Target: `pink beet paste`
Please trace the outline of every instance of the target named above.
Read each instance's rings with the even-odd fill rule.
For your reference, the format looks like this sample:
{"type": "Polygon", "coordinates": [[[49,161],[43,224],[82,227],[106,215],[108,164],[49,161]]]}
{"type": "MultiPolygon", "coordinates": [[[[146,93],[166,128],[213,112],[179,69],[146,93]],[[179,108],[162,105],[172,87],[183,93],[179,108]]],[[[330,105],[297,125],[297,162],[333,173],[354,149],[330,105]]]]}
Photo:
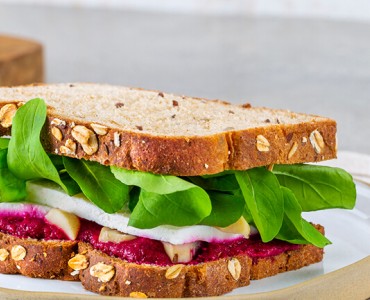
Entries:
{"type": "MultiPolygon", "coordinates": [[[[164,266],[173,264],[165,252],[162,243],[158,241],[140,237],[132,240],[119,243],[105,242],[99,242],[98,237],[102,227],[93,222],[81,218],[81,227],[77,239],[89,243],[95,248],[111,256],[117,257],[127,261],[139,264],[152,264],[164,266]]],[[[222,242],[202,243],[193,260],[187,264],[196,264],[204,262],[211,261],[226,257],[231,257],[242,254],[246,254],[254,260],[260,258],[273,257],[286,251],[299,249],[301,246],[277,240],[274,240],[268,243],[263,243],[258,235],[254,235],[247,239],[242,238],[234,240],[222,242]]],[[[9,213],[0,213],[0,231],[4,233],[23,238],[31,238],[49,240],[55,239],[62,240],[67,240],[65,233],[57,227],[51,224],[40,214],[7,212],[9,213]]]]}
{"type": "Polygon", "coordinates": [[[36,212],[31,210],[18,213],[19,212],[11,212],[1,213],[0,218],[0,231],[4,233],[9,234],[21,238],[29,238],[49,240],[53,240],[57,239],[60,240],[64,240],[68,239],[64,232],[54,225],[49,223],[43,216],[36,212]]]}

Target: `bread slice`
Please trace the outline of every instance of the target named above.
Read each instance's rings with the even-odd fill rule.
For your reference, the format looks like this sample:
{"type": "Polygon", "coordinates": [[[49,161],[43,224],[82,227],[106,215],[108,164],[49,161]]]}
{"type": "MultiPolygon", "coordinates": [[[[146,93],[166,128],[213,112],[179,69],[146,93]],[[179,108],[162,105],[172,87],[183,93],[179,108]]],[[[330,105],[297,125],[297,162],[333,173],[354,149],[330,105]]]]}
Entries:
{"type": "Polygon", "coordinates": [[[78,273],[74,274],[73,270],[68,266],[68,262],[77,252],[79,244],[75,241],[62,241],[58,240],[42,241],[31,239],[25,239],[2,233],[0,233],[0,273],[7,274],[20,274],[25,276],[37,278],[56,279],[74,281],[78,281],[78,273]]]}
{"type": "Polygon", "coordinates": [[[240,270],[231,269],[234,263],[227,258],[195,265],[183,265],[179,264],[171,267],[166,267],[151,265],[140,265],[123,261],[123,260],[111,257],[104,253],[94,249],[89,244],[83,243],[79,243],[79,253],[83,253],[89,262],[89,267],[80,271],[80,280],[85,289],[104,295],[131,296],[140,293],[144,294],[149,297],[164,297],[168,298],[208,296],[224,294],[238,287],[249,285],[250,279],[251,259],[247,256],[238,256],[234,258],[240,266],[240,270]],[[97,272],[105,266],[112,266],[111,278],[107,277],[107,282],[98,275],[102,274],[97,272]]]}
{"type": "MultiPolygon", "coordinates": [[[[179,264],[171,266],[143,265],[132,263],[113,257],[93,248],[90,244],[82,242],[53,240],[49,241],[18,238],[8,234],[0,233],[0,273],[7,274],[21,274],[27,277],[76,281],[80,280],[85,289],[104,295],[127,296],[143,296],[165,298],[213,296],[225,294],[237,288],[249,285],[251,280],[260,279],[286,271],[295,270],[323,260],[323,249],[310,245],[301,245],[295,250],[288,250],[283,253],[272,257],[253,259],[244,254],[192,265],[185,265],[179,264]]],[[[316,226],[322,233],[324,227],[316,226]]]]}
{"type": "Polygon", "coordinates": [[[319,262],[323,260],[324,253],[324,249],[311,245],[303,245],[299,250],[295,250],[287,251],[274,257],[272,261],[271,258],[262,258],[257,260],[253,262],[251,270],[251,280],[256,280],[261,279],[279,274],[285,272],[299,269],[306,266],[319,262]]]}
{"type": "Polygon", "coordinates": [[[128,169],[183,176],[192,176],[217,173],[230,169],[240,170],[272,164],[290,164],[319,161],[334,158],[336,154],[336,124],[333,120],[317,116],[293,113],[288,111],[263,108],[253,108],[248,105],[234,105],[221,101],[207,101],[203,99],[174,95],[161,92],[114,86],[83,83],[79,84],[58,84],[27,86],[12,88],[0,88],[0,134],[10,134],[12,112],[24,102],[37,97],[44,99],[48,106],[48,119],[42,140],[46,150],[57,154],[97,161],[105,165],[114,165],[128,169]]]}
{"type": "Polygon", "coordinates": [[[224,258],[214,261],[202,263],[195,265],[177,265],[170,267],[166,267],[147,265],[139,265],[126,262],[120,259],[114,258],[98,250],[93,249],[89,244],[79,243],[79,253],[85,256],[89,264],[88,268],[80,271],[80,280],[85,289],[104,295],[127,296],[143,296],[159,298],[196,297],[215,296],[227,293],[236,288],[249,285],[250,280],[260,279],[288,271],[295,270],[314,263],[320,262],[323,258],[323,249],[310,245],[303,245],[297,250],[290,250],[276,256],[254,260],[246,255],[239,255],[235,257],[224,258]],[[103,279],[107,272],[111,272],[108,276],[103,279]]]}

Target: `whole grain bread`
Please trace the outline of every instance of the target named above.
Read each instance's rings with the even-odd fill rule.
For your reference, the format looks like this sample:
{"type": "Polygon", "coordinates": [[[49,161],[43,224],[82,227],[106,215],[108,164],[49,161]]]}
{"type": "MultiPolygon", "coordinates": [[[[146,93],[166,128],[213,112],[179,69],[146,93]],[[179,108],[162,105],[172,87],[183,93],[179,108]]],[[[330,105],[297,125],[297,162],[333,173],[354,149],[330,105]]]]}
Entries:
{"type": "Polygon", "coordinates": [[[288,111],[263,108],[254,108],[249,105],[233,105],[223,101],[202,99],[175,95],[162,92],[106,85],[78,83],[80,84],[58,84],[27,86],[11,88],[0,88],[0,134],[10,134],[11,119],[17,108],[27,101],[34,98],[43,98],[48,106],[48,114],[47,123],[42,135],[42,142],[47,151],[57,154],[97,161],[105,165],[114,165],[125,168],[164,174],[191,176],[217,173],[230,169],[239,170],[273,164],[290,164],[319,161],[334,158],[336,154],[336,122],[330,119],[311,115],[293,113],[288,111]]]}
{"type": "Polygon", "coordinates": [[[25,276],[37,278],[56,279],[74,281],[78,281],[78,273],[74,274],[72,269],[68,266],[68,262],[77,252],[79,244],[75,241],[62,241],[58,240],[42,241],[31,239],[25,239],[2,233],[0,233],[0,273],[7,274],[20,274],[25,276]]]}
{"type": "Polygon", "coordinates": [[[90,265],[85,269],[80,271],[80,280],[85,289],[104,295],[108,295],[154,297],[158,298],[167,297],[175,298],[180,297],[194,297],[215,296],[227,293],[236,288],[249,285],[250,280],[260,279],[288,271],[296,270],[314,263],[320,262],[323,258],[323,249],[310,245],[302,245],[298,250],[290,250],[275,256],[253,260],[246,255],[239,255],[235,257],[224,258],[214,261],[193,265],[177,265],[170,267],[164,267],[148,265],[139,265],[126,262],[117,258],[113,258],[102,252],[94,249],[89,244],[79,243],[79,252],[86,257],[90,265]],[[102,270],[108,266],[110,274],[107,281],[102,280],[103,272],[95,272],[96,268],[102,270]]]}
{"type": "MultiPolygon", "coordinates": [[[[319,262],[323,260],[324,253],[324,249],[308,244],[301,247],[297,250],[290,250],[273,257],[253,259],[251,271],[251,280],[256,280],[276,275],[285,272],[299,269],[306,266],[319,262]]],[[[318,224],[314,227],[323,234],[325,234],[324,227],[318,224]]]]}
{"type": "MultiPolygon", "coordinates": [[[[214,296],[225,294],[237,288],[249,285],[251,280],[260,279],[280,273],[301,268],[314,263],[319,262],[323,259],[323,250],[312,245],[302,245],[296,250],[290,250],[272,257],[253,259],[244,254],[193,265],[184,265],[180,264],[171,266],[141,265],[124,261],[106,254],[93,248],[90,244],[73,241],[49,241],[19,238],[0,232],[0,273],[7,274],[19,274],[30,277],[37,278],[69,280],[80,280],[85,289],[104,295],[126,296],[135,297],[143,296],[165,298],[214,296]]],[[[317,226],[315,227],[323,233],[323,227],[317,226]]]]}
{"type": "Polygon", "coordinates": [[[247,256],[237,256],[234,259],[240,270],[232,269],[228,266],[236,263],[227,258],[205,263],[194,265],[177,265],[170,267],[166,267],[150,265],[140,265],[126,262],[120,259],[113,258],[102,252],[94,249],[89,244],[83,243],[79,243],[79,253],[83,253],[89,262],[88,268],[80,271],[80,280],[85,289],[104,295],[132,296],[136,294],[144,294],[148,297],[164,297],[169,298],[207,296],[224,294],[238,287],[249,285],[250,279],[251,259],[247,256]],[[113,271],[110,278],[106,282],[99,277],[100,273],[93,271],[98,264],[98,269],[102,269],[101,262],[106,266],[111,266],[113,271]]]}

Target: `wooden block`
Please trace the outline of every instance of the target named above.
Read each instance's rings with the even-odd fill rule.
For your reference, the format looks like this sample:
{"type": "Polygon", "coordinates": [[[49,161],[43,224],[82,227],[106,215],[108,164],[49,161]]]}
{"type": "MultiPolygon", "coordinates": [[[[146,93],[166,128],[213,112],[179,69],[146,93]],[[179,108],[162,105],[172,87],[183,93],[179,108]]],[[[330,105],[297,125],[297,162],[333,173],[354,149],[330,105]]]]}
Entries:
{"type": "Polygon", "coordinates": [[[43,62],[43,52],[42,45],[35,41],[7,36],[0,36],[0,86],[10,86],[34,83],[35,82],[43,82],[44,77],[43,62]]]}

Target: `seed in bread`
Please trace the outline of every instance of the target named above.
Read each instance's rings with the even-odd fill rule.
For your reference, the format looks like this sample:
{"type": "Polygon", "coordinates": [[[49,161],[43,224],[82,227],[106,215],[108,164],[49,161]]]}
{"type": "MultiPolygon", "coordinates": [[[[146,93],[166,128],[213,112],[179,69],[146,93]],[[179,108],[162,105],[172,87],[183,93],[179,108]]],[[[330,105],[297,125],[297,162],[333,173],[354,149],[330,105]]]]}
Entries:
{"type": "Polygon", "coordinates": [[[68,265],[68,262],[71,257],[72,253],[77,253],[77,241],[61,241],[57,240],[49,241],[17,238],[17,237],[2,233],[0,233],[0,245],[1,253],[3,253],[2,257],[6,257],[6,252],[10,253],[4,261],[0,260],[0,273],[7,274],[21,274],[28,277],[39,278],[58,279],[72,281],[78,280],[78,275],[73,275],[69,274],[73,271],[68,265]]]}
{"type": "Polygon", "coordinates": [[[7,128],[11,126],[12,124],[12,120],[17,110],[17,106],[14,104],[7,104],[3,106],[2,106],[0,110],[0,125],[5,128],[7,128]]]}
{"type": "MultiPolygon", "coordinates": [[[[72,139],[79,144],[74,151],[54,137],[50,130],[43,131],[41,139],[47,152],[54,153],[55,149],[63,155],[97,161],[105,165],[114,165],[128,169],[181,176],[194,176],[219,173],[230,169],[239,170],[279,163],[286,163],[290,164],[319,161],[336,157],[336,122],[330,119],[313,115],[299,114],[286,111],[231,104],[223,101],[207,101],[203,99],[173,95],[154,91],[106,85],[80,83],[71,85],[61,84],[40,85],[0,89],[0,107],[27,101],[37,97],[44,99],[48,106],[48,117],[46,127],[57,126],[65,139],[72,139]],[[302,146],[292,155],[294,142],[302,146]],[[308,136],[311,143],[306,143],[308,136]]],[[[0,126],[0,134],[10,134],[10,127],[0,126]]]]}
{"type": "Polygon", "coordinates": [[[0,261],[4,261],[9,257],[9,253],[6,249],[2,248],[0,250],[0,261]]]}

